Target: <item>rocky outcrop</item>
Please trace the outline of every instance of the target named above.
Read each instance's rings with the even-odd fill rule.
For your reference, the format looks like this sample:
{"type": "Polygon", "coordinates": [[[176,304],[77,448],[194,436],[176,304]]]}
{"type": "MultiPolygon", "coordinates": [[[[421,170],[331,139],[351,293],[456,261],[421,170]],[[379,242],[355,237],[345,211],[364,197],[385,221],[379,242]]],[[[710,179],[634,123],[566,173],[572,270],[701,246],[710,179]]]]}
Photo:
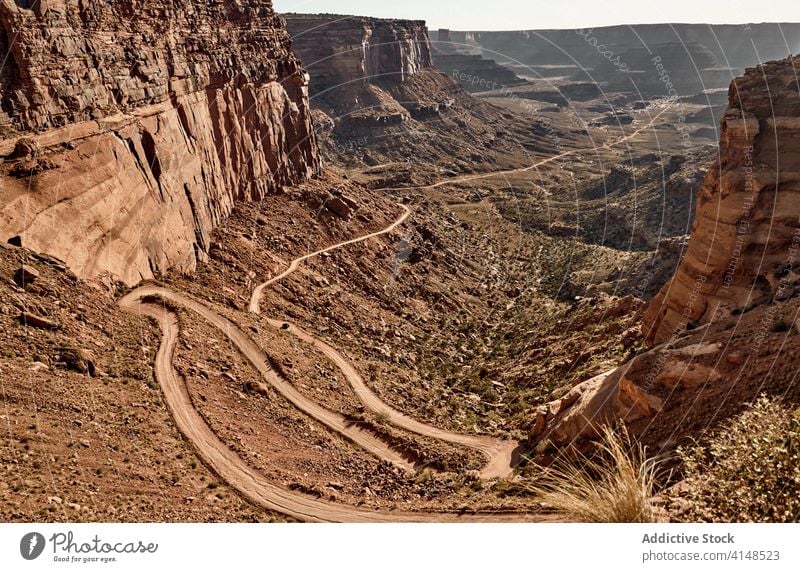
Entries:
{"type": "Polygon", "coordinates": [[[213,3],[155,0],[144,5],[130,0],[51,0],[25,3],[2,0],[0,7],[0,44],[8,55],[0,80],[0,104],[6,139],[0,142],[0,150],[6,157],[3,167],[3,199],[0,205],[0,237],[16,236],[24,246],[58,256],[83,277],[110,275],[131,284],[173,268],[190,272],[206,251],[211,230],[227,216],[237,200],[255,200],[308,177],[319,168],[308,103],[308,76],[291,51],[288,37],[269,0],[224,0],[213,3]]]}
{"type": "Polygon", "coordinates": [[[398,20],[324,15],[307,15],[287,14],[286,19],[287,27],[292,37],[294,49],[304,61],[313,79],[311,83],[311,96],[315,106],[327,113],[346,136],[360,135],[376,129],[402,125],[411,118],[438,109],[439,101],[419,102],[415,99],[398,101],[397,90],[419,75],[428,72],[432,65],[430,45],[425,24],[421,21],[398,20]]]}
{"type": "Polygon", "coordinates": [[[720,156],[710,169],[698,193],[695,222],[686,254],[672,279],[653,301],[645,317],[644,330],[650,342],[659,343],[667,340],[687,325],[694,326],[739,313],[755,304],[791,296],[800,277],[796,270],[800,261],[800,150],[800,94],[795,73],[799,58],[768,63],[750,70],[732,83],[729,93],[729,106],[721,122],[720,156]]]}
{"type": "Polygon", "coordinates": [[[293,47],[315,78],[310,91],[313,96],[351,85],[381,84],[385,86],[398,85],[423,69],[432,65],[431,54],[425,22],[419,21],[316,15],[286,14],[285,18],[287,28],[293,40],[293,47]]]}
{"type": "MultiPolygon", "coordinates": [[[[749,69],[730,85],[728,108],[722,120],[719,158],[712,164],[698,192],[695,221],[685,255],[672,278],[651,303],[644,318],[643,332],[650,343],[659,344],[614,370],[573,387],[563,397],[539,408],[531,418],[532,440],[564,445],[595,437],[603,426],[619,420],[632,424],[643,420],[645,429],[669,400],[672,413],[681,408],[681,400],[692,403],[703,395],[716,395],[723,401],[732,400],[732,387],[719,387],[729,378],[743,385],[739,370],[750,359],[746,353],[753,347],[761,347],[769,332],[782,332],[792,326],[776,318],[780,313],[780,303],[800,291],[800,208],[800,91],[795,74],[800,58],[790,58],[749,69]],[[745,315],[736,337],[750,341],[732,346],[727,328],[737,325],[729,318],[752,309],[757,316],[745,315]]],[[[766,373],[755,371],[757,391],[765,390],[766,373]]],[[[775,356],[768,358],[770,371],[774,366],[775,356]]],[[[691,407],[679,413],[684,418],[691,407]]]]}

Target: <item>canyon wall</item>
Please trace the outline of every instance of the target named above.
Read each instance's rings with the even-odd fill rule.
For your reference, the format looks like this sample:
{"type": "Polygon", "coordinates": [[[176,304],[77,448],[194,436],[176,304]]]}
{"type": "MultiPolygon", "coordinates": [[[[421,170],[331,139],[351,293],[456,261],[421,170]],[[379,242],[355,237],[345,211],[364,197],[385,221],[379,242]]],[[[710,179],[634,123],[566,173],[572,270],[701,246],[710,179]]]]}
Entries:
{"type": "Polygon", "coordinates": [[[285,18],[288,31],[292,37],[294,48],[315,78],[311,90],[312,96],[351,85],[363,85],[369,83],[389,85],[398,85],[432,64],[430,46],[424,21],[367,18],[361,17],[342,17],[287,14],[285,18]]]}
{"type": "MultiPolygon", "coordinates": [[[[647,97],[669,95],[663,77],[667,76],[678,96],[689,96],[710,89],[723,89],[746,68],[764,61],[778,59],[800,51],[800,23],[761,23],[742,25],[673,24],[643,24],[631,26],[611,26],[588,29],[446,32],[445,41],[463,53],[479,54],[509,68],[525,79],[532,79],[567,76],[577,81],[599,82],[612,91],[632,91],[632,81],[640,93],[647,97]]],[[[438,32],[433,38],[442,41],[438,32]]]]}
{"type": "Polygon", "coordinates": [[[139,2],[132,0],[0,0],[0,47],[7,56],[0,75],[0,151],[3,155],[0,210],[0,236],[63,259],[78,274],[88,278],[107,275],[131,284],[171,269],[190,272],[205,254],[211,230],[229,214],[236,201],[254,200],[311,176],[319,167],[308,103],[308,75],[291,51],[289,38],[269,0],[222,0],[211,3],[182,0],[139,2]]]}
{"type": "Polygon", "coordinates": [[[329,15],[307,15],[287,14],[285,18],[295,52],[302,58],[311,76],[311,98],[316,112],[328,115],[317,123],[326,122],[335,126],[335,136],[349,140],[367,136],[375,131],[406,125],[412,119],[434,116],[447,107],[456,86],[454,82],[442,81],[439,71],[433,67],[428,31],[424,21],[401,20],[329,15]]]}
{"type": "Polygon", "coordinates": [[[466,173],[504,165],[518,166],[519,140],[528,141],[533,135],[531,128],[503,110],[470,95],[450,76],[445,75],[432,62],[432,51],[425,23],[421,21],[368,18],[328,14],[314,15],[285,14],[294,50],[302,59],[311,77],[310,87],[317,139],[324,157],[331,162],[359,169],[400,162],[408,167],[393,169],[390,178],[384,179],[384,186],[419,183],[426,173],[439,172],[443,164],[466,173]]]}
{"type": "MultiPolygon", "coordinates": [[[[674,275],[650,304],[643,319],[643,334],[653,346],[619,367],[568,389],[562,397],[537,409],[532,418],[531,439],[563,445],[598,436],[601,427],[622,420],[637,430],[652,431],[654,426],[701,417],[706,406],[714,415],[724,407],[729,414],[738,404],[784,381],[770,371],[783,372],[777,361],[781,350],[792,356],[786,339],[798,312],[789,303],[800,291],[800,84],[796,73],[800,56],[767,63],[747,70],[729,86],[729,106],[722,119],[719,155],[709,168],[696,200],[696,215],[687,250],[674,275]]],[[[672,430],[665,432],[667,441],[675,436],[672,430]]]]}
{"type": "Polygon", "coordinates": [[[649,341],[659,343],[666,341],[688,324],[692,327],[743,312],[753,305],[791,296],[800,275],[795,272],[800,263],[800,87],[796,73],[800,58],[771,62],[749,70],[730,85],[728,108],[722,119],[719,160],[711,166],[697,197],[696,217],[687,251],[673,278],[652,302],[645,318],[644,329],[649,341]]]}

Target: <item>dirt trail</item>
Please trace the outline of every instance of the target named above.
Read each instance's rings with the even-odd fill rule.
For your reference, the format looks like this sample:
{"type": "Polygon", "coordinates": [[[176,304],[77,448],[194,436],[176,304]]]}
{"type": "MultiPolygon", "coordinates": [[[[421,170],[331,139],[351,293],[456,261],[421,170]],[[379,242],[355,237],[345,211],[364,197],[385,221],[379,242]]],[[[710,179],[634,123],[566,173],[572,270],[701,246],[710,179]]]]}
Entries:
{"type": "Polygon", "coordinates": [[[403,214],[393,223],[383,230],[345,241],[302,256],[293,260],[284,272],[257,286],[252,293],[249,308],[250,312],[260,314],[259,304],[263,294],[264,289],[277,282],[296,271],[302,262],[308,259],[339,248],[345,246],[361,242],[390,232],[405,221],[411,213],[410,209],[404,205],[400,205],[403,210],[403,214]]]}
{"type": "MultiPolygon", "coordinates": [[[[158,296],[196,312],[225,334],[266,380],[299,409],[376,455],[409,470],[414,469],[408,461],[369,432],[349,423],[342,415],[331,411],[306,398],[268,366],[259,346],[231,321],[188,297],[156,285],[143,285],[120,299],[122,308],[158,319],[164,334],[155,361],[155,374],[164,392],[166,402],[180,431],[194,446],[201,459],[222,479],[250,501],[268,510],[274,510],[304,521],[325,522],[409,522],[543,520],[529,515],[497,513],[482,514],[422,513],[365,510],[316,499],[288,491],[270,482],[222,442],[194,408],[185,384],[175,370],[172,363],[178,336],[177,317],[165,308],[140,302],[145,297],[158,296]]],[[[516,443],[487,437],[453,433],[419,422],[388,406],[368,388],[358,373],[336,349],[291,324],[288,331],[318,348],[341,368],[361,401],[373,411],[387,415],[392,423],[409,431],[474,448],[484,453],[489,460],[481,474],[486,478],[507,475],[511,470],[516,443]]],[[[260,285],[252,293],[249,309],[258,315],[263,290],[294,272],[303,261],[326,252],[388,233],[406,220],[410,214],[408,207],[402,206],[404,212],[393,224],[383,230],[336,244],[293,260],[285,271],[260,285]]],[[[577,152],[573,149],[524,168],[459,177],[424,186],[397,189],[431,189],[450,184],[528,171],[577,152]]],[[[650,127],[669,107],[658,114],[645,126],[614,142],[603,145],[606,149],[628,140],[650,127]]],[[[269,319],[268,323],[275,327],[283,327],[283,322],[269,319]]]]}
{"type": "MultiPolygon", "coordinates": [[[[414,471],[413,465],[404,457],[368,430],[353,423],[340,414],[329,410],[304,396],[290,383],[274,371],[267,363],[260,347],[234,323],[202,304],[188,297],[157,285],[144,285],[123,297],[119,303],[124,307],[128,307],[148,296],[157,296],[188,309],[198,314],[222,332],[229,339],[260,374],[262,378],[301,411],[360,446],[377,457],[388,461],[410,472],[414,471]]],[[[156,361],[156,373],[166,377],[168,370],[172,370],[171,355],[169,360],[156,361]]]]}
{"type": "MultiPolygon", "coordinates": [[[[557,160],[576,154],[585,150],[577,149],[573,149],[547,158],[526,167],[459,176],[426,185],[401,187],[385,187],[380,190],[400,191],[407,190],[427,190],[439,188],[443,186],[502,176],[525,173],[557,160]]],[[[633,131],[629,134],[613,141],[599,146],[598,149],[610,149],[633,138],[645,130],[650,129],[657,120],[672,107],[668,104],[664,109],[657,114],[645,125],[633,131]]]]}
{"type": "Polygon", "coordinates": [[[372,511],[320,500],[288,491],[270,482],[260,473],[251,467],[217,437],[193,406],[186,385],[174,369],[172,363],[178,336],[177,316],[162,307],[151,304],[142,304],[138,300],[147,294],[140,289],[124,297],[120,304],[128,310],[152,317],[159,321],[163,333],[162,342],[157,353],[155,365],[156,376],[164,392],[166,402],[180,431],[194,446],[199,456],[217,475],[251,502],[268,510],[276,511],[306,522],[388,522],[499,521],[542,520],[541,517],[510,513],[461,514],[453,513],[415,513],[395,511],[372,511]]]}
{"type": "MultiPolygon", "coordinates": [[[[284,321],[272,319],[265,319],[269,324],[277,329],[283,329],[317,348],[338,366],[364,406],[372,412],[383,415],[389,423],[416,434],[470,447],[483,453],[488,461],[479,475],[485,479],[509,477],[513,472],[514,460],[513,452],[520,446],[517,442],[484,436],[459,434],[441,429],[418,421],[398,411],[380,399],[366,384],[363,379],[342,354],[322,340],[294,325],[284,321]]],[[[402,204],[404,211],[396,221],[384,230],[339,243],[295,259],[285,271],[260,285],[254,290],[249,307],[251,312],[260,315],[260,302],[264,289],[295,272],[303,261],[326,252],[369,239],[390,232],[408,218],[410,210],[402,204]]]]}
{"type": "Polygon", "coordinates": [[[331,346],[293,324],[279,320],[267,319],[268,323],[276,329],[283,329],[317,348],[338,366],[365,407],[375,413],[383,415],[389,423],[413,433],[472,448],[481,451],[489,460],[480,473],[481,478],[486,479],[508,477],[513,471],[513,451],[520,445],[516,442],[484,436],[461,434],[447,431],[418,421],[398,411],[381,400],[366,384],[363,379],[343,355],[331,346]],[[284,323],[290,327],[285,328],[284,323]]]}

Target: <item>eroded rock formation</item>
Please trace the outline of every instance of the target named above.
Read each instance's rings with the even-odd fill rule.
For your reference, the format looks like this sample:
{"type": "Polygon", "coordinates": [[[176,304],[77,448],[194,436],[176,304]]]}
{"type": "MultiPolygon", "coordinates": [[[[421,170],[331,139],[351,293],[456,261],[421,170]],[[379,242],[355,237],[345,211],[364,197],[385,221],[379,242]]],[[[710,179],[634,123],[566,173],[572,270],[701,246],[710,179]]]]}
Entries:
{"type": "MultiPolygon", "coordinates": [[[[747,70],[729,86],[729,105],[722,121],[719,159],[712,164],[698,193],[695,221],[687,251],[673,278],[652,301],[644,317],[643,330],[648,340],[656,346],[614,370],[575,386],[559,399],[537,409],[532,420],[532,438],[564,445],[596,436],[603,425],[619,420],[632,424],[645,419],[645,428],[669,399],[673,413],[684,395],[690,404],[701,394],[723,393],[721,399],[730,399],[731,387],[719,388],[724,379],[736,380],[743,387],[738,371],[748,361],[747,352],[761,344],[770,332],[779,332],[792,327],[776,321],[780,302],[792,298],[800,284],[800,274],[795,270],[800,262],[800,146],[800,88],[795,74],[800,58],[788,58],[747,70]],[[749,315],[738,332],[740,338],[750,340],[744,347],[731,346],[727,328],[736,326],[730,318],[754,308],[760,317],[752,321],[749,315]],[[707,324],[714,343],[704,341],[702,324],[707,324]]],[[[755,386],[763,390],[766,374],[759,374],[755,386]]]]}
{"type": "Polygon", "coordinates": [[[739,313],[754,304],[787,297],[800,279],[795,269],[800,262],[800,148],[800,87],[797,82],[796,71],[799,58],[768,63],[749,70],[730,85],[728,109],[721,121],[720,159],[712,165],[698,194],[695,221],[687,252],[674,276],[653,301],[645,317],[644,330],[650,342],[663,343],[687,325],[698,325],[739,313]]]}
{"type": "Polygon", "coordinates": [[[1,71],[0,98],[4,131],[0,151],[5,155],[0,208],[0,238],[16,237],[25,246],[63,258],[80,276],[91,277],[107,274],[131,284],[171,269],[192,270],[207,248],[210,230],[228,215],[237,200],[256,200],[285,186],[305,179],[319,167],[308,105],[308,76],[291,51],[288,37],[269,0],[228,0],[204,4],[187,0],[136,2],[132,0],[51,0],[25,3],[2,0],[0,7],[0,48],[9,55],[1,71]]]}
{"type": "Polygon", "coordinates": [[[359,17],[342,17],[289,14],[285,16],[287,28],[293,39],[295,50],[314,75],[315,81],[311,89],[312,96],[350,84],[381,83],[387,85],[398,85],[421,70],[432,65],[430,48],[425,23],[421,21],[382,19],[359,17]]]}
{"type": "Polygon", "coordinates": [[[286,18],[287,28],[292,37],[294,49],[304,62],[313,78],[311,93],[314,104],[333,117],[340,126],[361,133],[366,129],[400,125],[409,120],[417,107],[396,99],[396,89],[432,66],[431,51],[425,22],[417,21],[322,15],[304,15],[288,14],[286,18]]]}

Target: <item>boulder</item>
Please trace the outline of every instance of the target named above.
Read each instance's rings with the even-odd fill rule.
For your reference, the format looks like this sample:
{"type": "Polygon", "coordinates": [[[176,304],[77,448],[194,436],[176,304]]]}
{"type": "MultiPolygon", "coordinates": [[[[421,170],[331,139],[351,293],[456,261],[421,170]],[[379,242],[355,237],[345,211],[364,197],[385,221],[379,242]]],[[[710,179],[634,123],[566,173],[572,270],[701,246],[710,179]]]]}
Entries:
{"type": "Polygon", "coordinates": [[[65,347],[61,347],[56,350],[54,358],[55,362],[63,363],[67,369],[91,376],[95,376],[97,372],[96,369],[96,359],[94,355],[90,350],[78,348],[65,347]]]}
{"type": "Polygon", "coordinates": [[[33,138],[23,137],[16,141],[15,146],[10,158],[15,159],[28,158],[36,156],[39,151],[39,145],[33,138]]]}
{"type": "Polygon", "coordinates": [[[29,312],[22,312],[19,317],[19,321],[25,326],[30,326],[47,330],[55,330],[60,328],[60,325],[55,321],[34,314],[29,312]]]}
{"type": "Polygon", "coordinates": [[[39,272],[32,267],[27,265],[22,265],[14,274],[14,282],[21,287],[34,283],[39,277],[39,272]]]}
{"type": "Polygon", "coordinates": [[[341,194],[339,198],[352,210],[357,210],[360,204],[353,198],[345,194],[341,194]]]}
{"type": "Polygon", "coordinates": [[[561,398],[540,407],[535,411],[531,438],[540,441],[546,439],[558,446],[568,446],[581,439],[592,439],[601,435],[603,427],[610,425],[618,421],[631,422],[654,415],[662,409],[662,400],[639,387],[630,378],[630,374],[638,374],[641,364],[635,359],[630,362],[614,370],[600,374],[576,386],[561,398]]]}
{"type": "Polygon", "coordinates": [[[326,209],[333,213],[338,217],[342,219],[349,219],[351,212],[351,207],[343,200],[339,197],[334,197],[326,202],[326,209]]]}

